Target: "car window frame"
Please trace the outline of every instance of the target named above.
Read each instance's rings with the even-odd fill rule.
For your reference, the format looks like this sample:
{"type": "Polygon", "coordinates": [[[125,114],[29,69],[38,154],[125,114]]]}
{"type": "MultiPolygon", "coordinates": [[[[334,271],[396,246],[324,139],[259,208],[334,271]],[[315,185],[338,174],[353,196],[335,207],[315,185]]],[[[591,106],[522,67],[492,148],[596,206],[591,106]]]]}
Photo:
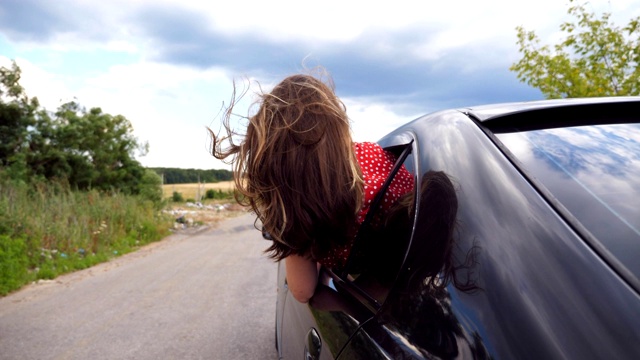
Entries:
{"type": "MultiPolygon", "coordinates": [[[[339,271],[329,268],[323,268],[323,272],[328,276],[328,278],[321,274],[321,282],[334,289],[337,287],[345,290],[359,302],[374,314],[378,312],[385,302],[386,298],[381,302],[368,292],[349,278],[348,266],[354,253],[352,252],[347,260],[345,267],[339,271]]],[[[417,170],[419,161],[417,159],[418,150],[417,143],[417,137],[411,133],[407,132],[393,137],[382,144],[384,150],[393,152],[398,158],[406,146],[408,146],[409,153],[401,163],[403,165],[410,161],[413,172],[409,171],[416,180],[418,171],[417,170]]],[[[396,272],[396,278],[403,267],[413,239],[413,231],[416,219],[415,214],[411,220],[411,232],[402,259],[396,272]]],[[[389,292],[395,285],[395,279],[390,287],[389,292]]],[[[391,182],[390,177],[384,181],[389,180],[389,185],[391,182]]],[[[386,192],[388,186],[383,189],[386,192]]],[[[418,192],[417,187],[413,191],[418,192]]],[[[394,172],[393,177],[398,173],[394,172]]]]}

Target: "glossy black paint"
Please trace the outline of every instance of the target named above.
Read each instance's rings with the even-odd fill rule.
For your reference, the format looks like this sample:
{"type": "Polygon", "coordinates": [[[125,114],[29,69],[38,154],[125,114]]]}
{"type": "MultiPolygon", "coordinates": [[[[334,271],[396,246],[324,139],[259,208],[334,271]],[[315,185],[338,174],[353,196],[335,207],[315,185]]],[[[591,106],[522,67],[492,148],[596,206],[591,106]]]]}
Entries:
{"type": "MultiPolygon", "coordinates": [[[[435,119],[418,121],[409,127],[420,137],[419,148],[423,143],[421,167],[443,170],[458,181],[461,191],[459,213],[460,224],[460,255],[475,245],[479,246],[477,280],[483,291],[469,295],[450,288],[449,297],[453,314],[463,328],[467,345],[480,342],[493,358],[577,358],[633,358],[639,349],[640,329],[640,299],[565,223],[476,126],[459,112],[442,113],[435,119]]],[[[425,320],[434,314],[424,314],[425,320]]]]}
{"type": "Polygon", "coordinates": [[[640,239],[640,210],[637,203],[629,199],[640,199],[640,124],[617,124],[540,130],[496,135],[528,172],[542,183],[572,217],[571,222],[579,222],[584,228],[581,235],[588,237],[608,253],[602,255],[614,266],[631,286],[640,292],[640,284],[633,281],[640,276],[640,262],[638,258],[640,239]]]}
{"type": "MultiPolygon", "coordinates": [[[[516,166],[482,124],[461,111],[453,110],[431,114],[411,122],[379,141],[383,147],[398,145],[414,138],[414,170],[418,181],[428,170],[442,170],[453,178],[458,188],[458,246],[453,255],[460,263],[474,253],[475,262],[461,269],[457,275],[472,280],[480,288],[472,292],[464,292],[451,285],[441,292],[425,287],[395,287],[378,310],[365,303],[350,282],[329,271],[322,272],[322,289],[309,305],[297,303],[286,290],[283,273],[279,273],[278,318],[278,334],[280,354],[284,360],[303,356],[306,335],[312,327],[319,332],[322,344],[319,359],[450,358],[513,359],[636,359],[640,353],[640,296],[584,238],[580,232],[549,200],[548,194],[541,194],[539,184],[516,166]]],[[[476,112],[485,120],[495,116],[497,109],[483,108],[476,112]]],[[[415,252],[422,239],[413,237],[409,253],[415,252]]],[[[518,109],[523,107],[509,105],[503,108],[518,109]]],[[[418,213],[416,227],[423,221],[418,213]]],[[[413,271],[403,266],[404,273],[413,271]]]]}

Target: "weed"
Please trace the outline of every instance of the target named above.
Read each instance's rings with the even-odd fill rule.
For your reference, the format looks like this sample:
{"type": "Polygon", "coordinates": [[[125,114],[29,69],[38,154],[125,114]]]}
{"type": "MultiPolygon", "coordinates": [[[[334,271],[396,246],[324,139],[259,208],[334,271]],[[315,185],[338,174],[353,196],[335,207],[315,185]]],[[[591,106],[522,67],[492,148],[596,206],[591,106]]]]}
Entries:
{"type": "Polygon", "coordinates": [[[31,281],[42,279],[52,279],[61,274],[89,267],[98,263],[131,251],[138,247],[167,236],[173,220],[159,213],[152,202],[137,196],[127,196],[117,193],[107,194],[94,191],[84,192],[74,191],[56,184],[39,184],[33,187],[0,182],[0,295],[4,295],[31,281]]]}

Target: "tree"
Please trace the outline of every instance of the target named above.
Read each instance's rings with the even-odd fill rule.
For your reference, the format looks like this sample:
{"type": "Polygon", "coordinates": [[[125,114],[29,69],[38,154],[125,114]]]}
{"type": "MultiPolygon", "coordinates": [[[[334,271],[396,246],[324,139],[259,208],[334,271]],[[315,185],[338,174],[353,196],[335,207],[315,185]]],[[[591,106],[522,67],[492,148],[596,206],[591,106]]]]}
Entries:
{"type": "Polygon", "coordinates": [[[161,208],[163,199],[162,179],[156,172],[150,169],[145,169],[144,173],[141,179],[140,184],[139,194],[141,197],[154,203],[157,208],[161,208]]]}
{"type": "Polygon", "coordinates": [[[55,113],[51,113],[41,108],[36,98],[30,99],[19,84],[21,71],[14,61],[11,68],[0,67],[0,168],[2,175],[11,179],[27,183],[32,180],[57,179],[68,183],[71,187],[82,190],[95,189],[107,191],[115,190],[130,194],[140,194],[142,189],[149,198],[157,197],[148,187],[157,185],[160,192],[160,182],[150,176],[135,158],[135,152],[146,153],[148,145],[139,143],[134,136],[131,124],[124,116],[104,113],[100,108],[93,108],[88,111],[76,102],[71,102],[61,105],[55,113]]]}
{"type": "Polygon", "coordinates": [[[26,163],[29,146],[30,129],[36,125],[36,115],[39,105],[37,98],[29,99],[19,82],[21,75],[21,70],[14,61],[11,68],[0,67],[0,166],[15,180],[27,181],[28,173],[26,163]]]}
{"type": "Polygon", "coordinates": [[[629,24],[621,28],[610,22],[611,13],[604,13],[598,18],[592,13],[587,12],[584,5],[575,5],[575,0],[569,0],[574,5],[569,7],[568,12],[577,22],[565,22],[559,27],[567,36],[561,43],[554,45],[552,51],[549,45],[540,46],[540,40],[533,31],[527,31],[522,27],[517,28],[519,51],[524,56],[509,69],[516,72],[519,80],[539,89],[546,98],[584,97],[640,95],[640,16],[630,20],[629,24]]]}
{"type": "Polygon", "coordinates": [[[139,193],[138,184],[144,173],[142,166],[134,158],[135,151],[146,152],[146,145],[141,145],[133,135],[131,125],[127,119],[120,115],[115,116],[103,113],[100,108],[93,108],[87,111],[74,101],[62,105],[55,114],[56,128],[52,137],[54,141],[53,146],[58,149],[63,149],[66,155],[67,163],[72,167],[68,175],[69,182],[82,189],[93,188],[103,190],[117,189],[129,193],[139,193]]]}

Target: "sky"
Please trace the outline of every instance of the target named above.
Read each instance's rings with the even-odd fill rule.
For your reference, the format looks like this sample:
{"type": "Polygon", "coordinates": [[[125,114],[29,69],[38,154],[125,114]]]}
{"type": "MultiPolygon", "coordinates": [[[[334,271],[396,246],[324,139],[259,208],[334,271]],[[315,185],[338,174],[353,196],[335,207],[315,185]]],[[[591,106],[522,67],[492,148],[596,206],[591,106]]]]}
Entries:
{"type": "MultiPolygon", "coordinates": [[[[569,0],[514,1],[510,0],[392,1],[326,0],[321,2],[293,1],[110,0],[106,1],[72,0],[0,0],[0,66],[9,66],[14,59],[22,70],[21,82],[30,97],[37,97],[46,110],[55,111],[61,104],[73,100],[87,108],[100,107],[104,112],[123,115],[130,121],[138,141],[149,143],[149,152],[138,159],[143,166],[206,169],[230,169],[229,165],[218,161],[209,154],[209,137],[207,129],[220,130],[220,111],[229,101],[235,85],[249,91],[234,111],[238,115],[237,130],[243,130],[241,117],[250,114],[250,107],[260,89],[267,91],[284,77],[320,66],[330,74],[338,95],[346,105],[355,141],[375,141],[397,127],[422,115],[444,109],[492,103],[537,100],[543,98],[539,91],[519,81],[509,67],[520,59],[516,35],[517,25],[536,32],[543,44],[555,44],[563,38],[559,25],[572,19],[567,13],[569,0]]],[[[621,27],[640,14],[640,0],[591,0],[586,6],[590,12],[611,12],[613,22],[621,27]]]]}

